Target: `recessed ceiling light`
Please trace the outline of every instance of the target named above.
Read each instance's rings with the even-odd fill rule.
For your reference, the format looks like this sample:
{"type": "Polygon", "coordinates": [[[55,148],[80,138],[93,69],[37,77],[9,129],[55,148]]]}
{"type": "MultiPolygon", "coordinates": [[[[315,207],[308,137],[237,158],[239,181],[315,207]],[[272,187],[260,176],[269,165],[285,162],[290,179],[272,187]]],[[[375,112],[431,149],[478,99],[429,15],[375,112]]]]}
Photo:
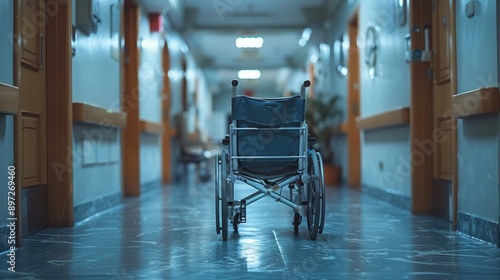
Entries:
{"type": "Polygon", "coordinates": [[[236,40],[236,44],[237,48],[261,48],[263,45],[263,38],[261,37],[238,37],[236,40]]]}
{"type": "Polygon", "coordinates": [[[240,70],[238,73],[238,78],[241,79],[259,79],[261,76],[261,72],[258,70],[240,70]]]}

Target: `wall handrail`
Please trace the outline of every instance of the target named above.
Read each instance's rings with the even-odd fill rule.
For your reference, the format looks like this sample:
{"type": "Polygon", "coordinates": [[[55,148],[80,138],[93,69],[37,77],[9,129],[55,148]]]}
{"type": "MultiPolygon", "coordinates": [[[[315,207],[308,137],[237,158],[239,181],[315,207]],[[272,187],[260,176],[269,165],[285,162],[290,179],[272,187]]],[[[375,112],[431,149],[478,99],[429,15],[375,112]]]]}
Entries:
{"type": "Polygon", "coordinates": [[[2,83],[0,83],[0,113],[2,114],[13,115],[17,115],[19,108],[19,91],[18,87],[2,83]]]}
{"type": "Polygon", "coordinates": [[[473,116],[496,113],[500,113],[500,90],[496,87],[485,87],[453,95],[452,100],[453,116],[456,118],[465,118],[473,116]]]}
{"type": "Polygon", "coordinates": [[[140,124],[141,130],[142,132],[157,135],[162,135],[163,133],[163,127],[161,123],[158,123],[145,120],[140,120],[140,124]]]}
{"type": "Polygon", "coordinates": [[[73,112],[73,121],[76,122],[87,123],[106,126],[111,127],[124,128],[126,125],[127,114],[123,112],[118,112],[87,103],[81,102],[73,102],[72,106],[73,112]]]}
{"type": "Polygon", "coordinates": [[[364,130],[379,129],[399,125],[406,125],[410,123],[410,107],[402,107],[397,109],[391,110],[376,114],[367,116],[360,116],[356,118],[356,125],[359,130],[364,130]]]}

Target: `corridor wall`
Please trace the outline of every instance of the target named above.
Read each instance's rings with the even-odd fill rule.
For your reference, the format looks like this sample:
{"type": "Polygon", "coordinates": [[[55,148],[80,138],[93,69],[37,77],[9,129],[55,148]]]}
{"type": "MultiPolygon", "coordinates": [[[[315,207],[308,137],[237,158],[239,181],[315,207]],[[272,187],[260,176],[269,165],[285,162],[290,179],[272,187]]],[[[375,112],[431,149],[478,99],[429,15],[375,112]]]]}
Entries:
{"type": "MultiPolygon", "coordinates": [[[[79,222],[96,213],[120,203],[122,195],[121,190],[122,183],[121,162],[121,142],[120,129],[102,125],[78,123],[74,123],[73,130],[73,172],[74,216],[75,222],[79,222]]],[[[120,0],[100,0],[101,21],[96,34],[86,35],[78,31],[76,50],[72,65],[73,75],[72,82],[73,102],[85,102],[111,111],[120,111],[120,61],[112,54],[113,42],[110,38],[111,28],[111,5],[122,5],[120,0]]],[[[73,23],[76,19],[76,0],[73,0],[73,23]]]]}
{"type": "MultiPolygon", "coordinates": [[[[330,68],[328,78],[330,79],[329,83],[330,87],[329,92],[340,96],[339,107],[342,111],[342,117],[339,123],[344,123],[347,121],[348,111],[347,113],[348,105],[347,106],[348,98],[348,76],[343,76],[338,73],[337,68],[340,62],[340,50],[339,48],[344,46],[338,46],[336,42],[343,34],[347,34],[348,27],[348,23],[357,6],[357,1],[349,3],[344,1],[335,13],[329,19],[328,24],[331,28],[326,33],[326,42],[331,45],[331,51],[330,68]]],[[[347,182],[348,172],[349,172],[348,159],[348,141],[346,133],[338,133],[333,136],[331,144],[334,152],[334,164],[341,166],[342,178],[341,182],[347,182]]],[[[349,57],[348,54],[344,54],[345,58],[344,62],[347,65],[349,57]]],[[[348,48],[344,47],[344,51],[348,51],[348,48]]],[[[348,44],[348,42],[344,42],[344,44],[348,44]]]]}
{"type": "MultiPolygon", "coordinates": [[[[405,36],[410,32],[408,20],[403,26],[399,26],[392,0],[374,1],[363,0],[359,1],[360,5],[359,15],[360,69],[360,116],[364,117],[403,107],[410,107],[410,76],[409,65],[405,59],[405,36]],[[370,77],[369,68],[364,62],[367,56],[366,49],[366,31],[370,24],[377,26],[377,41],[375,73],[374,77],[370,77]]],[[[366,130],[361,133],[361,180],[363,188],[371,188],[384,193],[394,194],[400,198],[400,206],[410,209],[409,198],[411,194],[410,138],[409,126],[398,126],[375,130],[366,130]]]]}
{"type": "MultiPolygon", "coordinates": [[[[496,113],[485,115],[468,117],[458,120],[458,228],[465,233],[500,246],[499,236],[500,198],[499,187],[500,115],[496,113]]],[[[476,1],[476,13],[474,17],[468,18],[464,15],[465,5],[470,1],[458,0],[456,12],[457,24],[457,92],[462,93],[481,88],[494,87],[498,88],[500,79],[498,45],[500,25],[498,18],[500,14],[500,6],[497,1],[476,1]]],[[[470,100],[470,107],[464,109],[472,109],[478,106],[479,100],[470,100]]]]}
{"type": "MultiPolygon", "coordinates": [[[[163,80],[162,49],[164,44],[164,40],[161,34],[157,32],[151,33],[149,29],[149,22],[148,15],[145,10],[141,9],[141,16],[139,26],[140,61],[139,64],[139,111],[140,119],[154,123],[161,124],[162,120],[162,101],[163,80]]],[[[140,174],[141,192],[146,192],[149,188],[160,185],[162,164],[161,157],[162,150],[161,143],[161,135],[142,132],[140,138],[140,174]]]]}
{"type": "MultiPolygon", "coordinates": [[[[13,44],[12,44],[14,28],[13,27],[14,3],[11,1],[0,1],[0,83],[13,85],[14,81],[13,67],[14,55],[13,44]]],[[[0,192],[0,198],[2,205],[6,205],[7,199],[8,167],[14,165],[14,131],[13,116],[9,115],[4,115],[0,113],[0,185],[2,188],[0,192]]],[[[7,242],[8,230],[9,232],[7,218],[8,216],[7,207],[0,208],[0,252],[6,251],[9,246],[7,242]]]]}
{"type": "MultiPolygon", "coordinates": [[[[170,56],[170,68],[167,74],[170,82],[170,89],[171,106],[169,111],[171,126],[178,134],[178,129],[176,121],[176,116],[183,112],[182,96],[183,92],[183,79],[186,78],[186,91],[187,111],[187,126],[188,132],[192,133],[195,129],[199,129],[204,139],[208,139],[211,129],[211,124],[212,114],[214,110],[212,93],[207,85],[207,79],[204,73],[197,64],[193,55],[190,51],[181,35],[167,22],[165,36],[170,56]],[[183,69],[183,59],[187,65],[184,73],[183,69]],[[198,124],[195,124],[197,120],[198,124]]],[[[173,138],[171,151],[172,171],[177,182],[184,178],[184,170],[182,164],[178,162],[179,158],[179,140],[178,136],[173,138]]]]}

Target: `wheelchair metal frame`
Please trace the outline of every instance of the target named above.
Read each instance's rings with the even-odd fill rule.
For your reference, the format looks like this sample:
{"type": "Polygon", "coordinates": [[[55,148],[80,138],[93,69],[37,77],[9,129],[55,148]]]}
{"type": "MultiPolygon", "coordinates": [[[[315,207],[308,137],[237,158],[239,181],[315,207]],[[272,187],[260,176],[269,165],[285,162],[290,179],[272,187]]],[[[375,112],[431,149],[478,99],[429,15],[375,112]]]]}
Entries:
{"type": "MultiPolygon", "coordinates": [[[[229,154],[224,150],[216,158],[216,183],[215,198],[216,206],[216,231],[218,235],[222,231],[222,239],[227,241],[228,233],[228,223],[230,219],[234,230],[238,231],[238,224],[246,222],[246,212],[247,206],[267,196],[274,198],[276,202],[282,203],[292,208],[294,212],[293,224],[295,232],[298,232],[298,227],[302,220],[302,216],[307,216],[309,233],[310,238],[314,240],[318,233],[321,234],[324,226],[325,206],[323,176],[323,167],[320,153],[309,148],[308,126],[303,120],[298,127],[272,127],[266,128],[238,127],[235,121],[229,127],[229,135],[222,144],[228,145],[229,154]],[[298,155],[290,156],[266,156],[238,155],[237,145],[238,141],[238,131],[266,131],[273,132],[287,130],[298,131],[299,136],[298,155]],[[239,161],[243,159],[268,160],[278,159],[289,159],[293,161],[297,160],[297,169],[294,173],[281,176],[273,176],[269,178],[259,177],[255,178],[248,174],[242,174],[239,169],[239,161]],[[234,200],[234,185],[237,181],[242,182],[256,189],[257,191],[239,200],[234,200]],[[289,197],[282,195],[282,191],[284,187],[289,187],[289,197]]],[[[305,88],[309,86],[311,82],[305,81],[301,88],[301,98],[305,99],[305,88]]],[[[237,84],[236,80],[232,82],[234,98],[237,84]]]]}

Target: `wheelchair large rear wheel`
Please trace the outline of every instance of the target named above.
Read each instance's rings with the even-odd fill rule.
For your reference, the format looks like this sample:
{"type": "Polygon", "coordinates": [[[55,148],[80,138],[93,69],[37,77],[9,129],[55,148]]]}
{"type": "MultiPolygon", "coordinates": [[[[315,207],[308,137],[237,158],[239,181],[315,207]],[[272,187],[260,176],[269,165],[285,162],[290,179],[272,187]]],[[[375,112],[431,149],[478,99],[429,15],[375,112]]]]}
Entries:
{"type": "Polygon", "coordinates": [[[223,240],[227,240],[228,234],[228,197],[228,189],[227,191],[228,185],[227,179],[228,169],[228,163],[227,152],[223,149],[221,156],[221,194],[222,200],[221,198],[222,204],[222,228],[221,226],[223,240]]]}
{"type": "Polygon", "coordinates": [[[221,171],[220,173],[221,165],[221,156],[218,154],[215,159],[215,212],[216,230],[216,234],[220,234],[221,227],[220,229],[221,222],[220,211],[221,202],[220,204],[221,196],[220,198],[221,177],[220,179],[221,171]]]}
{"type": "Polygon", "coordinates": [[[318,174],[320,181],[319,180],[320,196],[320,208],[321,206],[320,215],[320,222],[318,230],[318,232],[320,235],[323,231],[325,219],[325,204],[326,206],[325,199],[325,194],[324,175],[324,171],[322,158],[321,154],[317,151],[317,158],[319,165],[319,171],[320,173],[318,174]]]}
{"type": "Polygon", "coordinates": [[[310,180],[307,187],[308,196],[307,211],[306,209],[307,217],[307,221],[310,239],[315,240],[317,236],[321,217],[321,207],[320,196],[321,188],[320,184],[323,182],[319,179],[320,168],[316,151],[312,150],[309,152],[308,169],[308,173],[310,177],[310,180]]]}

